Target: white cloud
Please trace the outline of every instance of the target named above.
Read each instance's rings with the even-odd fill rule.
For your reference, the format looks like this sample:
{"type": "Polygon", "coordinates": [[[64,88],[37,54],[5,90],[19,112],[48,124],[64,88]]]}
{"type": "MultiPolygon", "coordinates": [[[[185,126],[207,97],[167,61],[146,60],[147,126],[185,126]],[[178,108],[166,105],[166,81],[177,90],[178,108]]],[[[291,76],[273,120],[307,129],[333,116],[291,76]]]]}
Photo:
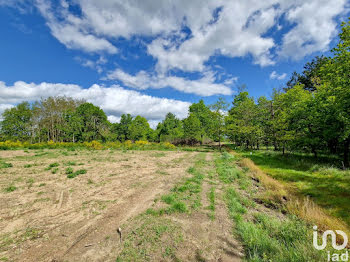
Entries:
{"type": "Polygon", "coordinates": [[[78,56],[73,58],[84,67],[86,67],[95,70],[99,73],[102,73],[103,71],[103,65],[107,63],[107,61],[105,57],[101,56],[95,61],[81,57],[78,56]]]}
{"type": "Polygon", "coordinates": [[[175,1],[167,0],[77,0],[70,2],[63,0],[51,7],[50,1],[36,0],[36,4],[44,17],[53,34],[58,40],[69,48],[80,49],[87,52],[100,52],[117,53],[117,48],[110,42],[121,37],[129,39],[135,36],[150,36],[155,39],[147,46],[148,53],[157,59],[157,71],[163,73],[172,68],[176,68],[186,71],[207,71],[206,63],[212,56],[219,54],[230,57],[244,57],[248,55],[252,57],[254,63],[264,66],[275,64],[276,55],[283,57],[291,57],[297,59],[317,51],[323,51],[328,48],[329,43],[336,32],[335,16],[344,12],[347,0],[311,0],[307,1],[297,0],[268,0],[264,1],[252,0],[239,1],[233,0],[220,0],[216,1],[204,0],[179,0],[175,1]],[[282,44],[278,46],[272,36],[266,36],[266,32],[273,27],[281,29],[279,18],[283,18],[286,22],[294,25],[291,30],[284,34],[282,44]],[[72,3],[81,9],[81,14],[72,13],[69,8],[72,3]],[[185,34],[180,30],[185,26],[191,31],[190,35],[185,34]]]}
{"type": "Polygon", "coordinates": [[[294,59],[299,59],[307,55],[317,51],[325,51],[327,50],[332,39],[336,34],[336,22],[334,21],[334,17],[344,12],[347,0],[315,0],[311,1],[306,1],[302,4],[293,6],[286,14],[286,19],[291,23],[296,23],[295,27],[283,36],[283,43],[278,54],[284,57],[291,57],[294,59]]]}
{"type": "Polygon", "coordinates": [[[276,71],[272,71],[270,75],[270,79],[274,79],[281,80],[285,79],[287,75],[286,73],[283,73],[279,75],[276,71]]]}
{"type": "Polygon", "coordinates": [[[158,89],[159,88],[171,87],[179,91],[186,93],[191,93],[202,96],[209,96],[218,94],[225,95],[232,95],[232,90],[229,86],[233,84],[237,79],[233,77],[229,78],[224,81],[224,84],[220,83],[215,83],[216,78],[214,73],[210,71],[204,73],[204,76],[196,80],[192,80],[180,77],[174,76],[155,75],[151,75],[144,71],[140,71],[135,75],[131,75],[125,72],[120,69],[117,69],[107,74],[106,79],[113,80],[119,80],[125,85],[129,87],[141,90],[152,88],[158,89]]]}
{"type": "Polygon", "coordinates": [[[44,83],[36,84],[19,81],[14,83],[13,86],[8,86],[3,82],[0,81],[0,110],[23,101],[33,101],[51,96],[63,96],[72,97],[78,99],[83,99],[101,107],[106,113],[111,121],[118,121],[121,114],[128,113],[134,116],[139,115],[143,116],[150,120],[157,121],[163,119],[168,112],[172,112],[180,118],[186,117],[188,108],[191,103],[178,100],[149,96],[133,90],[127,90],[117,85],[113,85],[109,87],[105,87],[94,84],[90,88],[84,89],[77,85],[56,83],[44,83]]]}
{"type": "Polygon", "coordinates": [[[51,30],[52,35],[57,38],[60,42],[70,49],[80,49],[87,52],[100,52],[104,51],[108,53],[113,54],[117,53],[117,48],[110,43],[109,41],[102,37],[97,36],[82,26],[82,21],[77,17],[68,12],[67,2],[61,0],[62,6],[56,10],[56,14],[52,9],[53,9],[49,1],[41,0],[36,0],[37,7],[43,16],[47,21],[47,24],[51,30]],[[57,18],[57,15],[62,16],[57,18]]]}

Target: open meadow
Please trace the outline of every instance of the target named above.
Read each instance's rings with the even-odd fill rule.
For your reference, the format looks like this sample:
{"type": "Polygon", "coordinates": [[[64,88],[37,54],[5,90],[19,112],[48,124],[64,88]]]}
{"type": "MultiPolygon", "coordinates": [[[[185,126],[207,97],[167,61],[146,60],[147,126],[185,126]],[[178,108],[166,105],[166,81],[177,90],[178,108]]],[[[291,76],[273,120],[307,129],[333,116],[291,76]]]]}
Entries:
{"type": "Polygon", "coordinates": [[[312,221],[293,212],[291,205],[295,204],[288,194],[271,182],[259,168],[236,153],[221,152],[204,148],[190,150],[185,148],[170,151],[106,150],[69,149],[9,150],[0,151],[0,206],[0,261],[276,261],[320,261],[327,256],[325,251],[317,251],[312,245],[312,221]]]}

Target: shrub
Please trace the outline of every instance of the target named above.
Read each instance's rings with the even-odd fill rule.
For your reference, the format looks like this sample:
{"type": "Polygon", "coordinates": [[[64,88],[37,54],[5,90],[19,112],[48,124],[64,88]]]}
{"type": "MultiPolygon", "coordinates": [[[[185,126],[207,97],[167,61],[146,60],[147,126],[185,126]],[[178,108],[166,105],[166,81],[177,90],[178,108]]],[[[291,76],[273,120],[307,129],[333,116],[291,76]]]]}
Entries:
{"type": "Polygon", "coordinates": [[[74,170],[72,169],[74,168],[69,167],[67,169],[66,167],[65,174],[69,175],[67,174],[72,174],[74,170]]]}
{"type": "Polygon", "coordinates": [[[74,178],[79,175],[82,174],[86,174],[87,172],[88,171],[84,169],[80,169],[73,173],[73,172],[67,175],[67,178],[74,178]]]}
{"type": "Polygon", "coordinates": [[[18,188],[14,185],[12,185],[8,186],[6,189],[5,187],[5,192],[12,192],[16,190],[18,188]]]}
{"type": "Polygon", "coordinates": [[[9,168],[14,166],[10,163],[2,162],[4,163],[0,163],[0,168],[9,168]]]}

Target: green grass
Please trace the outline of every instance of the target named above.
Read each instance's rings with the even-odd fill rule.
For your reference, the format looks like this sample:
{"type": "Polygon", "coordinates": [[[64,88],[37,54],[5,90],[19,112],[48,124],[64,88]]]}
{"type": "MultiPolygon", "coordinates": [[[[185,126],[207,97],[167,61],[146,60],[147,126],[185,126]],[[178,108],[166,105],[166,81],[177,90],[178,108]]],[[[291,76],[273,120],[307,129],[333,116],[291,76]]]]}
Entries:
{"type": "Polygon", "coordinates": [[[170,194],[164,195],[161,197],[161,201],[167,205],[165,208],[161,208],[157,210],[151,209],[147,210],[148,214],[158,215],[177,213],[187,213],[193,210],[198,210],[201,206],[201,197],[199,193],[202,191],[202,182],[205,177],[200,169],[207,163],[204,161],[205,155],[201,152],[197,157],[194,166],[188,168],[187,172],[193,176],[185,179],[172,188],[170,194]]]}
{"type": "Polygon", "coordinates": [[[76,162],[72,161],[69,161],[64,164],[67,166],[73,166],[77,165],[76,162]]]}
{"type": "Polygon", "coordinates": [[[4,189],[4,191],[10,193],[8,192],[12,192],[16,190],[18,188],[14,185],[10,185],[4,189]]]}
{"type": "Polygon", "coordinates": [[[211,187],[209,192],[208,195],[208,199],[210,204],[209,204],[208,208],[210,212],[209,214],[209,218],[212,220],[215,220],[215,203],[216,205],[215,197],[216,199],[215,191],[215,187],[211,187]]]}
{"type": "Polygon", "coordinates": [[[143,214],[132,221],[131,230],[126,231],[129,235],[124,236],[123,247],[121,252],[116,260],[117,262],[126,261],[134,262],[143,261],[179,261],[174,253],[183,240],[181,228],[169,219],[162,217],[158,217],[148,214],[143,214]]]}
{"type": "Polygon", "coordinates": [[[0,162],[0,168],[9,168],[13,167],[12,163],[2,162],[0,162]]]}
{"type": "MultiPolygon", "coordinates": [[[[245,193],[243,197],[242,192],[250,192],[251,185],[247,185],[249,191],[240,189],[239,180],[243,181],[247,180],[246,169],[237,176],[237,183],[230,183],[225,190],[224,199],[227,205],[230,218],[235,222],[235,234],[238,235],[243,245],[245,253],[245,260],[251,262],[263,261],[294,262],[323,261],[326,259],[326,254],[315,249],[312,244],[312,227],[307,225],[304,221],[291,216],[278,217],[272,213],[256,212],[255,205],[253,201],[254,193],[245,193]]],[[[225,176],[231,177],[231,173],[224,169],[231,168],[236,169],[234,161],[226,156],[222,155],[222,157],[216,160],[217,171],[224,170],[220,178],[223,182],[227,181],[225,176]]]]}
{"type": "Polygon", "coordinates": [[[53,168],[57,168],[59,165],[59,163],[55,162],[56,163],[52,163],[44,170],[46,171],[51,170],[53,168]]]}
{"type": "Polygon", "coordinates": [[[254,151],[251,155],[247,152],[241,152],[242,156],[249,158],[266,173],[276,179],[292,186],[299,193],[310,198],[319,205],[327,210],[332,215],[343,220],[350,226],[349,206],[350,192],[350,170],[344,171],[325,164],[319,164],[323,160],[329,163],[330,159],[322,158],[318,160],[306,155],[288,155],[284,156],[279,153],[271,151],[254,151]]]}
{"type": "Polygon", "coordinates": [[[80,169],[74,172],[73,171],[70,173],[68,175],[66,171],[67,177],[68,178],[74,178],[79,175],[82,174],[86,174],[87,172],[87,170],[85,169],[80,169]]]}
{"type": "Polygon", "coordinates": [[[241,203],[237,194],[233,188],[229,188],[226,193],[225,197],[227,202],[230,216],[236,223],[236,230],[244,246],[247,261],[263,261],[296,262],[321,261],[325,260],[326,256],[324,252],[317,251],[312,245],[312,232],[308,226],[302,221],[294,217],[288,217],[284,219],[280,219],[270,215],[262,213],[254,213],[252,221],[246,220],[244,216],[248,211],[241,203]]]}
{"type": "Polygon", "coordinates": [[[65,169],[65,174],[70,175],[71,173],[72,175],[74,171],[73,168],[69,167],[65,169]]]}

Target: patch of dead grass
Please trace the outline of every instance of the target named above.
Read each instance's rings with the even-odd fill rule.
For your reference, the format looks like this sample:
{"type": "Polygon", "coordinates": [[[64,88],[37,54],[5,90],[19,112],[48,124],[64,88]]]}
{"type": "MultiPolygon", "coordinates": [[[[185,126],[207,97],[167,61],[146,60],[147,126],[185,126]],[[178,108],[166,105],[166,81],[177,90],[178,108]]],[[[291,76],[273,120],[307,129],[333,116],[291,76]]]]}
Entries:
{"type": "Polygon", "coordinates": [[[324,231],[330,229],[343,231],[348,235],[350,235],[350,231],[346,224],[339,219],[329,215],[326,211],[311,200],[310,198],[299,195],[290,187],[284,184],[283,184],[264,173],[251,159],[243,158],[239,163],[244,167],[249,168],[251,174],[263,184],[266,190],[262,194],[262,199],[267,200],[276,201],[284,206],[288,213],[295,215],[300,218],[313,225],[317,225],[320,231],[324,231]]]}

